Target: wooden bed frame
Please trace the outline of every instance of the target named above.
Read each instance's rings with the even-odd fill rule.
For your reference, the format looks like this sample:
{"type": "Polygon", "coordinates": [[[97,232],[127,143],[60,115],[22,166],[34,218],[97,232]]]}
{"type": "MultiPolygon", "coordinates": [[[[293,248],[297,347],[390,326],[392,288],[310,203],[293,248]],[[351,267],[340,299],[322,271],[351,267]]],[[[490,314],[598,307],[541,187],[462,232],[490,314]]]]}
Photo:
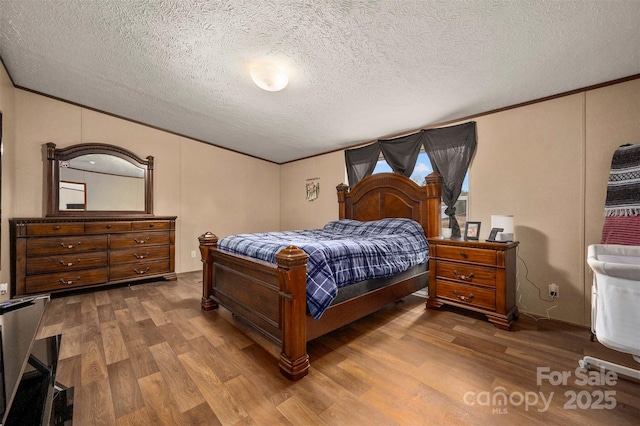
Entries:
{"type": "MultiPolygon", "coordinates": [[[[283,375],[292,380],[297,380],[308,374],[309,364],[306,343],[311,340],[376,311],[414,292],[416,288],[426,287],[428,283],[428,270],[419,274],[354,298],[330,306],[317,321],[307,313],[306,298],[306,266],[308,255],[293,245],[280,251],[276,256],[277,265],[243,256],[233,254],[217,249],[218,237],[208,232],[199,237],[203,268],[203,294],[201,304],[203,310],[215,309],[221,305],[281,345],[279,368],[283,375]]],[[[427,176],[424,187],[401,175],[390,173],[371,175],[364,179],[350,191],[344,183],[337,187],[340,219],[351,219],[367,221],[393,217],[411,218],[421,224],[428,238],[440,235],[441,177],[435,173],[427,176]]]]}

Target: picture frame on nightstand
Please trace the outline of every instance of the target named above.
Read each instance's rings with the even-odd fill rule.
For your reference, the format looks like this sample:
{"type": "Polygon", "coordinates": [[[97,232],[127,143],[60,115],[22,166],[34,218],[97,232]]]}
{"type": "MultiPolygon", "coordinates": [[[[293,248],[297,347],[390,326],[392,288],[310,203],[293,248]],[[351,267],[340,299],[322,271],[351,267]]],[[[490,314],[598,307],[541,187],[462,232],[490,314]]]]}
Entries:
{"type": "Polygon", "coordinates": [[[467,240],[479,240],[479,236],[480,232],[481,222],[466,222],[465,229],[464,239],[467,240]]]}

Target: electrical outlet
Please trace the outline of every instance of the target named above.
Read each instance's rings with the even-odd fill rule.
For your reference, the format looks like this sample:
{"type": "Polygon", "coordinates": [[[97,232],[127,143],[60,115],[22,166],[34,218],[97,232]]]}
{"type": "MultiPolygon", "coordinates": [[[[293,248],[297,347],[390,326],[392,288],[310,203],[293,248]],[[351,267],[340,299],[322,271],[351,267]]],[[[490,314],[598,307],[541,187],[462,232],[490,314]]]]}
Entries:
{"type": "Polygon", "coordinates": [[[192,258],[196,258],[196,251],[194,250],[192,251],[191,252],[191,256],[192,258]]]}
{"type": "Polygon", "coordinates": [[[7,293],[8,289],[8,283],[1,283],[0,286],[0,295],[5,295],[7,293]]]}
{"type": "Polygon", "coordinates": [[[556,283],[552,283],[550,284],[549,285],[549,296],[553,299],[555,299],[559,297],[559,285],[555,284],[556,283]]]}

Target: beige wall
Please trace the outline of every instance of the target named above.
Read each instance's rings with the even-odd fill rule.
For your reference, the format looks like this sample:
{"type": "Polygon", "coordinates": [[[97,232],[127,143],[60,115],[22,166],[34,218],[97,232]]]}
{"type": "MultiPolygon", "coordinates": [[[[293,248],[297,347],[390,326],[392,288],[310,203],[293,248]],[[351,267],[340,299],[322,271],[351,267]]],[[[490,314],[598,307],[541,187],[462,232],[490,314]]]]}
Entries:
{"type": "Polygon", "coordinates": [[[280,166],[182,137],[12,87],[0,88],[0,103],[6,90],[13,98],[9,103],[15,105],[15,117],[5,116],[5,122],[15,122],[15,137],[10,137],[14,130],[5,128],[5,156],[3,160],[2,263],[0,271],[2,282],[8,282],[10,267],[7,217],[39,217],[43,216],[43,143],[54,142],[60,148],[83,142],[99,142],[117,145],[129,150],[141,157],[154,155],[154,214],[177,216],[176,231],[176,273],[201,269],[197,238],[202,232],[211,231],[222,237],[231,233],[278,230],[280,226],[280,166]],[[4,209],[5,203],[11,204],[9,209],[4,209]],[[196,251],[196,257],[191,257],[192,251],[196,251]]]}
{"type": "MultiPolygon", "coordinates": [[[[470,170],[470,220],[482,221],[481,239],[488,235],[491,214],[514,214],[516,224],[516,237],[520,241],[518,265],[518,304],[523,311],[581,324],[589,324],[591,275],[585,261],[586,246],[599,241],[607,179],[612,153],[619,144],[640,142],[640,79],[476,118],[478,129],[478,148],[470,170]],[[548,286],[552,281],[560,285],[560,297],[555,303],[545,302],[548,286]]],[[[191,258],[191,252],[197,249],[197,236],[209,230],[221,237],[232,233],[298,229],[318,227],[338,217],[335,186],[345,181],[344,152],[330,153],[280,166],[18,89],[14,89],[4,69],[0,66],[0,109],[3,113],[2,226],[0,282],[9,282],[9,259],[8,218],[43,215],[43,179],[42,144],[51,141],[62,147],[84,142],[101,142],[119,145],[143,157],[155,155],[155,215],[177,215],[176,271],[183,272],[201,269],[199,257],[191,258]],[[320,184],[320,197],[314,201],[306,201],[306,182],[316,177],[320,184]]]]}
{"type": "Polygon", "coordinates": [[[344,159],[344,153],[340,151],[282,165],[280,173],[281,197],[281,228],[285,230],[304,229],[320,227],[329,221],[338,219],[338,208],[336,186],[346,182],[344,159]],[[313,201],[306,201],[306,184],[309,179],[319,178],[320,190],[318,198],[313,201]]]}
{"type": "MultiPolygon", "coordinates": [[[[522,311],[580,324],[590,324],[590,289],[592,277],[586,264],[586,246],[599,242],[603,221],[602,215],[611,156],[616,147],[624,143],[640,143],[640,79],[476,118],[478,129],[478,148],[470,169],[469,220],[482,222],[481,239],[488,237],[491,214],[513,214],[519,245],[517,302],[522,311]],[[560,286],[560,296],[555,303],[547,301],[548,285],[553,282],[560,286]]],[[[338,216],[330,214],[336,202],[335,189],[323,189],[323,197],[311,207],[304,199],[287,193],[302,185],[321,161],[326,170],[327,180],[340,181],[344,175],[344,160],[341,152],[283,165],[281,173],[282,193],[282,228],[289,229],[301,226],[316,227],[338,216]],[[303,219],[297,216],[306,212],[317,215],[303,219]],[[324,216],[315,212],[328,212],[324,216]]]]}
{"type": "Polygon", "coordinates": [[[491,214],[514,214],[515,238],[521,242],[518,251],[518,286],[516,295],[521,311],[546,315],[546,310],[554,306],[547,295],[549,282],[560,285],[560,297],[555,308],[549,311],[550,316],[568,321],[582,323],[584,312],[583,296],[585,292],[583,274],[585,259],[583,255],[583,172],[584,168],[583,139],[584,94],[578,94],[478,118],[478,148],[470,172],[470,220],[483,222],[481,237],[485,238],[489,231],[491,214]]]}
{"type": "MultiPolygon", "coordinates": [[[[0,212],[0,283],[9,283],[10,279],[10,268],[9,235],[8,218],[13,216],[13,211],[14,199],[12,190],[15,178],[13,165],[15,161],[15,90],[11,81],[3,66],[0,66],[0,112],[2,112],[2,151],[0,151],[1,182],[0,195],[1,199],[0,212]]],[[[0,296],[0,300],[6,299],[8,295],[0,296]]]]}

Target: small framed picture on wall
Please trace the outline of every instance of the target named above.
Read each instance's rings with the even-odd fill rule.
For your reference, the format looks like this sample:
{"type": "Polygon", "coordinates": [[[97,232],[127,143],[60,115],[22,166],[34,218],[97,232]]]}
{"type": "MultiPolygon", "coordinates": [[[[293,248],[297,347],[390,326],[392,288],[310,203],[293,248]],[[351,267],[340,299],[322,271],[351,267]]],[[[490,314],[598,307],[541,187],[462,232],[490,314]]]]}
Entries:
{"type": "Polygon", "coordinates": [[[465,228],[465,240],[478,240],[480,232],[481,222],[467,222],[465,228]]]}

